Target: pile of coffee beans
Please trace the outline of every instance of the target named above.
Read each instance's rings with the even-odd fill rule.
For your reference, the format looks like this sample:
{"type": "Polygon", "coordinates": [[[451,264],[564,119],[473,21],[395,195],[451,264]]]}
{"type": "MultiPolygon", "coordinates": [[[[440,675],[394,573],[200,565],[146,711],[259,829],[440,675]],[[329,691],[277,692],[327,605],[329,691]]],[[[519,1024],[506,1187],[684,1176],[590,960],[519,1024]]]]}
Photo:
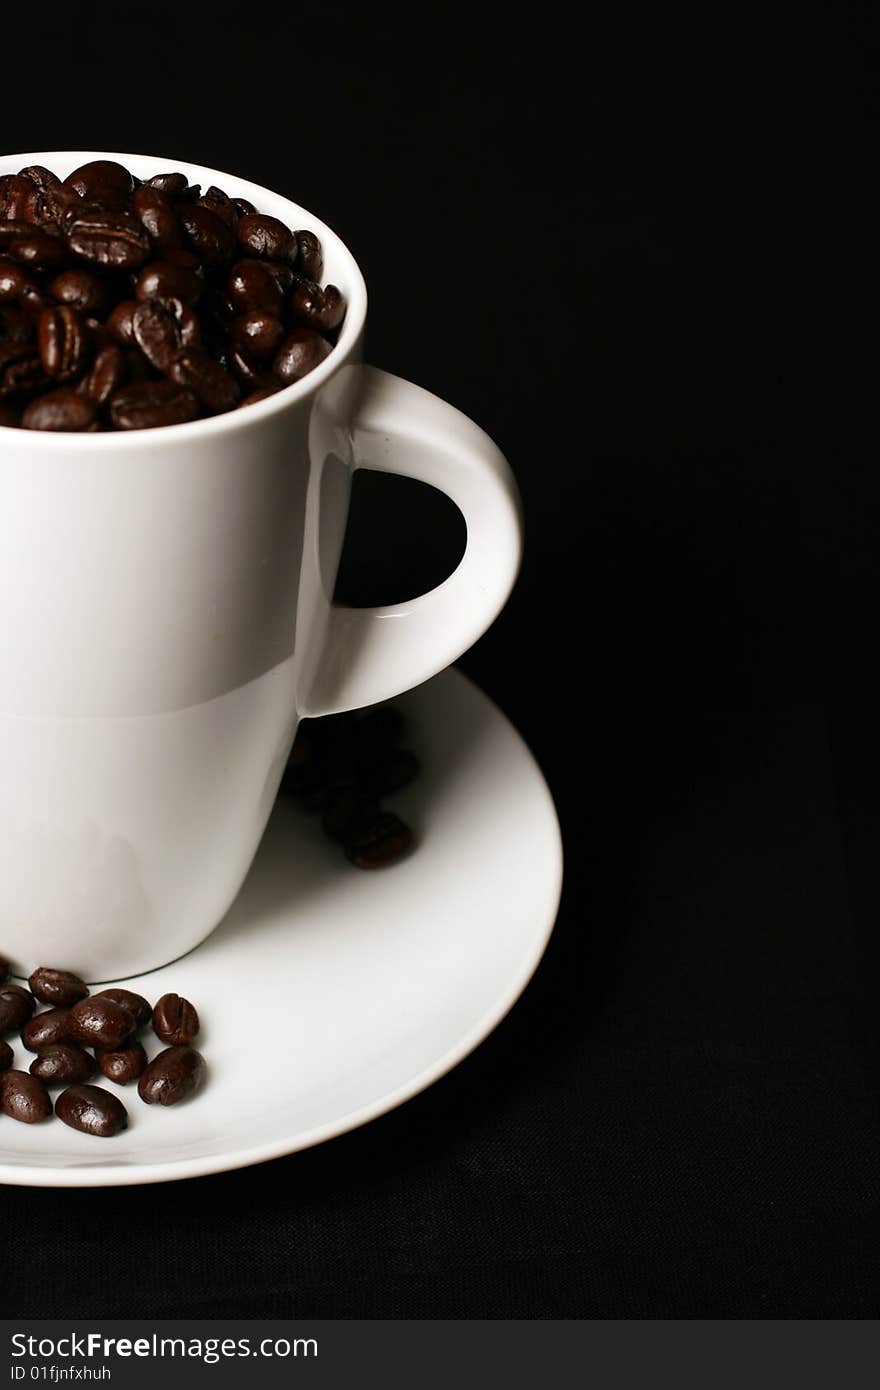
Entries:
{"type": "Polygon", "coordinates": [[[120,1086],[137,1082],[138,1095],[147,1104],[174,1105],[191,1097],[204,1083],[207,1064],[193,1045],[201,1027],[197,1011],[189,1001],[173,993],[165,994],[152,1008],[145,997],[123,988],[107,988],[93,995],[81,978],[65,970],[41,967],[30,976],[28,989],[9,981],[9,963],[0,956],[0,1034],[18,1031],[24,1048],[35,1055],[27,1071],[15,1069],[13,1048],[0,1036],[0,1114],[32,1125],[53,1116],[50,1089],[63,1087],[54,1104],[54,1115],[76,1130],[99,1137],[111,1137],[127,1127],[128,1113],[120,1098],[103,1087],[89,1084],[97,1073],[120,1086]],[[137,1034],[149,1024],[164,1047],[151,1062],[137,1034]],[[38,1002],[48,1007],[37,1013],[38,1002]]]}
{"type": "Polygon", "coordinates": [[[322,287],[323,257],[319,239],[309,230],[297,230],[212,186],[203,192],[180,172],[160,173],[142,182],[117,162],[99,160],[83,165],[63,180],[41,165],[0,177],[0,425],[54,431],[132,430],[181,423],[253,403],[304,377],[332,351],[345,313],[345,298],[333,284],[322,287]]]}
{"type": "Polygon", "coordinates": [[[400,714],[388,705],[372,708],[364,714],[347,713],[302,722],[281,785],[281,791],[295,795],[307,810],[321,813],[324,833],[340,843],[349,861],[361,870],[388,867],[408,854],[413,844],[413,832],[398,815],[382,806],[382,800],[410,783],[420,771],[416,754],[400,746],[404,726],[400,714]]]}

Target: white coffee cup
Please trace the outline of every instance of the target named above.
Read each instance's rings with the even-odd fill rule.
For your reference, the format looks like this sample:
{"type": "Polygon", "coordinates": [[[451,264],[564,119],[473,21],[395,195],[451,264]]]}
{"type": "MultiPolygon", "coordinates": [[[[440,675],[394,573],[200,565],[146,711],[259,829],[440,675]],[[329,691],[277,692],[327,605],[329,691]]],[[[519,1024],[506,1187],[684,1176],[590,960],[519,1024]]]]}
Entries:
{"type": "Polygon", "coordinates": [[[367,301],[362,272],[338,236],[306,210],[239,177],[166,158],[76,151],[0,156],[0,175],[39,162],[63,176],[89,159],[116,159],[142,177],[178,168],[194,183],[218,185],[296,228],[312,229],[324,245],[325,280],[342,288],[349,306],[337,347],[306,379],[255,405],[203,421],[129,433],[59,435],[0,427],[0,948],[20,974],[44,963],[74,969],[91,981],[121,978],[158,967],[191,949],[213,930],[233,902],[255,854],[301,717],[360,707],[400,693],[443,669],[482,634],[505,603],[518,570],[522,539],[518,492],[502,454],[476,424],[422,389],[360,363],[367,301]],[[419,599],[385,608],[349,609],[331,604],[355,467],[391,472],[422,480],[450,495],[465,516],[468,542],[461,564],[444,583],[419,599]]]}

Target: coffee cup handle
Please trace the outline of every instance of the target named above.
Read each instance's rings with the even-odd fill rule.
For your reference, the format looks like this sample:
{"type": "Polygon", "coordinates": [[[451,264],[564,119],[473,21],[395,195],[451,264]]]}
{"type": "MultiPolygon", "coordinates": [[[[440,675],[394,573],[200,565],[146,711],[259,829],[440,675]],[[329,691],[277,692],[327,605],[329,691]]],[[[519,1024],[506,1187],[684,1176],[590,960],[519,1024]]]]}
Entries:
{"type": "Polygon", "coordinates": [[[441,584],[417,599],[385,607],[357,608],[331,604],[317,664],[298,707],[302,716],[331,714],[376,703],[416,686],[452,663],[485,632],[506,602],[516,578],[522,553],[522,520],[519,493],[506,459],[485,432],[459,411],[423,389],[379,369],[363,367],[363,394],[353,424],[354,467],[402,475],[430,484],[448,495],[460,508],[467,526],[466,549],[457,569],[441,584]]]}

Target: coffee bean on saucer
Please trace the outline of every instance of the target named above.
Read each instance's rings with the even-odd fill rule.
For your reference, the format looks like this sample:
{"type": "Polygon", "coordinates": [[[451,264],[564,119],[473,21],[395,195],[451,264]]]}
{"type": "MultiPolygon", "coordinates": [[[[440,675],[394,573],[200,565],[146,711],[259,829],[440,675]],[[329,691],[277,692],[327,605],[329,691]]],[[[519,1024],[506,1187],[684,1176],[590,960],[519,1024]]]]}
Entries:
{"type": "Polygon", "coordinates": [[[0,1071],[3,1071],[11,1067],[14,1055],[12,1047],[4,1040],[0,1039],[0,1071]]]}
{"type": "Polygon", "coordinates": [[[49,1118],[52,1112],[52,1105],[45,1084],[37,1077],[16,1069],[10,1069],[0,1073],[0,1112],[11,1118],[27,1124],[39,1123],[49,1118]]]}
{"type": "Polygon", "coordinates": [[[136,1027],[141,1027],[150,1021],[152,1014],[152,1009],[148,1001],[141,995],[123,988],[110,987],[97,993],[92,997],[108,999],[128,1010],[134,1018],[136,1027]]]}
{"type": "Polygon", "coordinates": [[[104,1076],[120,1085],[130,1084],[141,1076],[147,1065],[147,1055],[140,1041],[130,1041],[118,1049],[99,1049],[96,1054],[98,1067],[104,1076]]]}
{"type": "Polygon", "coordinates": [[[145,1103],[169,1106],[177,1104],[193,1095],[203,1084],[206,1074],[206,1064],[200,1053],[190,1046],[171,1046],[160,1053],[149,1064],[139,1080],[138,1094],[145,1103]]]}
{"type": "Polygon", "coordinates": [[[372,822],[358,828],[345,844],[345,852],[351,863],[362,869],[376,869],[386,867],[396,862],[406,855],[412,846],[413,840],[412,831],[397,815],[389,811],[382,811],[372,822]]]}
{"type": "Polygon", "coordinates": [[[402,749],[392,749],[383,756],[377,759],[361,771],[361,784],[364,791],[377,797],[388,796],[410,784],[416,777],[420,771],[418,759],[411,751],[402,749]]]}
{"type": "Polygon", "coordinates": [[[187,1044],[193,1041],[199,1032],[200,1023],[197,1011],[189,1001],[175,993],[167,993],[159,999],[153,1011],[152,1018],[154,1032],[160,1039],[168,1044],[177,1045],[187,1044]]]}
{"type": "Polygon", "coordinates": [[[67,1126],[96,1137],[112,1137],[127,1127],[128,1119],[126,1108],[118,1097],[100,1087],[92,1085],[74,1085],[61,1093],[55,1103],[55,1113],[67,1126]]]}
{"type": "Polygon", "coordinates": [[[36,1001],[31,993],[15,983],[6,983],[0,987],[0,1033],[19,1030],[34,1013],[36,1006],[36,1001]]]}
{"type": "Polygon", "coordinates": [[[70,1014],[68,1009],[54,1008],[36,1014],[25,1023],[21,1031],[21,1040],[26,1049],[35,1053],[40,1052],[44,1047],[69,1040],[71,1031],[70,1014]]]}
{"type": "Polygon", "coordinates": [[[70,1038],[84,1045],[105,1048],[118,1048],[133,1033],[135,1026],[134,1016],[122,1005],[106,997],[92,996],[78,1002],[70,1011],[70,1038]]]}
{"type": "Polygon", "coordinates": [[[89,995],[88,986],[81,978],[71,972],[47,967],[40,967],[33,972],[28,981],[31,991],[37,999],[46,1004],[68,1008],[89,995]]]}
{"type": "Polygon", "coordinates": [[[41,1049],[29,1069],[31,1074],[36,1076],[48,1086],[69,1085],[88,1081],[96,1072],[96,1063],[94,1057],[84,1049],[74,1044],[66,1043],[56,1043],[41,1049]]]}
{"type": "Polygon", "coordinates": [[[358,834],[361,830],[373,824],[380,813],[380,808],[377,800],[355,786],[340,789],[331,798],[323,813],[322,823],[325,833],[332,838],[345,843],[358,834]]]}

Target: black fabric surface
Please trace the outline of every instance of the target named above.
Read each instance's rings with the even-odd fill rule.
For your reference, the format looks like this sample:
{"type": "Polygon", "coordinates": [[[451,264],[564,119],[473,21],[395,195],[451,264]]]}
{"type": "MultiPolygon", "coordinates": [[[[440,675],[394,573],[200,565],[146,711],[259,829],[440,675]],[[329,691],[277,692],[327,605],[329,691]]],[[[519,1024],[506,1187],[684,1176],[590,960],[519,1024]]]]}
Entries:
{"type": "MultiPolygon", "coordinates": [[[[867,6],[827,9],[811,66],[798,67],[786,39],[733,31],[719,13],[694,10],[680,28],[636,19],[627,6],[590,12],[589,41],[578,43],[552,11],[517,39],[483,37],[424,14],[406,39],[374,23],[317,43],[280,19],[237,31],[235,65],[189,54],[159,90],[132,60],[111,81],[92,51],[77,66],[77,83],[101,73],[102,85],[69,98],[71,40],[43,56],[41,100],[22,92],[5,103],[2,143],[9,149],[130,146],[226,167],[293,196],[335,226],[361,260],[372,296],[367,356],[473,414],[507,452],[524,493],[528,552],[520,584],[502,618],[461,664],[516,722],[539,758],[558,802],[568,853],[563,907],[546,958],[520,1004],[474,1056],[402,1110],[316,1150],[239,1173],[155,1189],[88,1192],[0,1191],[1,1309],[8,1316],[873,1317],[878,1297],[877,933],[880,754],[876,661],[880,492],[875,454],[855,439],[856,404],[868,365],[848,367],[844,309],[857,290],[866,188],[852,146],[871,129],[867,6]]],[[[368,603],[416,592],[448,571],[463,537],[451,510],[402,484],[360,481],[339,594],[368,603]]]]}

